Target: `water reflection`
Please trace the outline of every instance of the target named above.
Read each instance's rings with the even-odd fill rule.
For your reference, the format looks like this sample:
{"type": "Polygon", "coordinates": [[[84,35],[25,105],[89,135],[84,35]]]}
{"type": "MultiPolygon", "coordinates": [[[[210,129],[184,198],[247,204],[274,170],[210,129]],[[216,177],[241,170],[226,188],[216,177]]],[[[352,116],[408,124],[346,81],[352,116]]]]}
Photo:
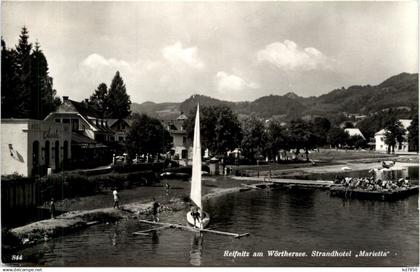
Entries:
{"type": "Polygon", "coordinates": [[[159,238],[158,231],[152,231],[152,245],[160,244],[159,243],[159,238]]]}
{"type": "MultiPolygon", "coordinates": [[[[147,235],[132,236],[132,233],[151,226],[142,226],[134,220],[123,220],[116,224],[100,224],[81,231],[26,248],[18,252],[33,264],[45,264],[49,266],[82,266],[86,265],[115,266],[199,266],[207,265],[216,266],[383,266],[391,265],[398,266],[418,265],[418,196],[412,196],[404,200],[393,202],[385,202],[353,199],[344,202],[341,198],[329,197],[325,191],[285,190],[255,190],[223,197],[209,202],[208,210],[212,216],[211,228],[218,230],[238,233],[249,232],[251,236],[241,239],[228,238],[218,235],[206,234],[206,244],[200,234],[167,229],[151,232],[147,235]],[[327,258],[274,258],[266,256],[262,258],[229,258],[224,256],[224,250],[264,251],[270,249],[311,252],[313,250],[333,250],[344,249],[356,252],[360,250],[388,250],[395,254],[388,258],[349,258],[345,259],[327,258]]],[[[170,222],[185,223],[185,212],[171,214],[170,222]]]]}
{"type": "Polygon", "coordinates": [[[110,237],[112,245],[114,248],[117,244],[118,234],[118,222],[115,222],[115,224],[113,228],[113,229],[110,234],[111,234],[111,237],[110,237]]]}
{"type": "Polygon", "coordinates": [[[194,233],[194,235],[192,235],[191,243],[190,258],[190,264],[194,266],[201,266],[202,262],[203,241],[204,237],[201,232],[199,233],[194,233]]]}

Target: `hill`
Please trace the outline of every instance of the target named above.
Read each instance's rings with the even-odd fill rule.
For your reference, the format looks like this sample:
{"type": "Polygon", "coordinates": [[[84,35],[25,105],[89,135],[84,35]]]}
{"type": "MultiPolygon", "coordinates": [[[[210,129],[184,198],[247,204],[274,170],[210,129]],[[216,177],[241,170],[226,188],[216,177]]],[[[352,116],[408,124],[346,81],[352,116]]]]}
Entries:
{"type": "Polygon", "coordinates": [[[195,106],[198,103],[203,106],[225,105],[231,108],[237,113],[243,115],[248,115],[254,112],[262,117],[267,118],[274,116],[278,116],[283,119],[288,120],[299,117],[308,116],[330,116],[343,112],[364,114],[368,114],[391,108],[418,109],[418,74],[401,73],[387,79],[377,86],[365,85],[366,86],[356,85],[346,88],[336,89],[326,94],[316,97],[302,97],[290,92],[282,96],[278,95],[274,95],[264,96],[250,102],[233,102],[216,99],[208,96],[198,95],[194,95],[181,103],[159,103],[147,102],[140,104],[132,103],[132,111],[146,113],[164,120],[178,115],[182,112],[189,113],[195,106]]]}
{"type": "Polygon", "coordinates": [[[180,115],[179,104],[180,103],[161,103],[147,102],[141,103],[143,104],[133,103],[131,105],[131,111],[134,113],[143,113],[153,117],[158,118],[164,120],[171,120],[175,119],[180,115]]]}

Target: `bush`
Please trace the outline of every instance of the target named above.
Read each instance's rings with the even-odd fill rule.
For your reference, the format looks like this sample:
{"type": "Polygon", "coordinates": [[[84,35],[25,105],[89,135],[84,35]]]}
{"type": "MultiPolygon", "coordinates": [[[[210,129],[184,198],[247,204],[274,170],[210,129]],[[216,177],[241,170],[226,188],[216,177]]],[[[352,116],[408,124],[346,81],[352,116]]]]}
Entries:
{"type": "Polygon", "coordinates": [[[74,197],[91,195],[97,192],[97,188],[95,183],[89,180],[86,176],[78,174],[55,174],[48,176],[41,179],[40,182],[41,200],[46,201],[53,197],[56,199],[61,199],[74,197]]]}
{"type": "Polygon", "coordinates": [[[112,173],[90,176],[74,173],[54,174],[40,179],[40,198],[42,202],[49,201],[53,196],[56,200],[92,195],[98,193],[102,190],[107,190],[114,187],[120,190],[126,188],[143,185],[149,185],[158,180],[157,179],[153,171],[138,171],[140,172],[126,173],[112,173]]]}
{"type": "Polygon", "coordinates": [[[160,172],[164,167],[164,162],[158,162],[156,163],[144,163],[125,165],[115,165],[112,167],[114,172],[119,173],[137,172],[140,171],[149,171],[160,172]]]}

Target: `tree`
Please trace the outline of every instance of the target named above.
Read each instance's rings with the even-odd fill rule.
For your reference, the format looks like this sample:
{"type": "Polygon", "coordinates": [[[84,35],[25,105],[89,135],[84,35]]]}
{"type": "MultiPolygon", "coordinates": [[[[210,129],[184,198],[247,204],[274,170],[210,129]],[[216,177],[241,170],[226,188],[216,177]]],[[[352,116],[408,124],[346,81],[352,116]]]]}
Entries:
{"type": "Polygon", "coordinates": [[[56,92],[52,86],[52,79],[49,75],[48,67],[48,63],[46,58],[41,49],[39,43],[35,43],[35,49],[31,55],[31,59],[30,86],[30,94],[31,99],[30,110],[30,118],[39,119],[43,119],[51,112],[55,110],[57,98],[55,98],[56,92]]]}
{"type": "MultiPolygon", "coordinates": [[[[406,110],[402,109],[392,109],[391,109],[378,112],[358,122],[357,126],[361,131],[366,138],[367,139],[373,138],[376,132],[380,131],[382,129],[390,122],[400,119],[406,119],[411,117],[410,112],[406,110]]],[[[413,112],[417,112],[416,108],[413,112]]]]}
{"type": "Polygon", "coordinates": [[[264,154],[267,142],[267,135],[263,121],[258,118],[255,114],[251,114],[250,116],[244,119],[243,126],[243,137],[241,146],[243,150],[243,154],[247,159],[253,160],[264,154]]]}
{"type": "Polygon", "coordinates": [[[317,136],[319,140],[319,145],[324,145],[327,143],[327,139],[328,131],[329,131],[331,127],[331,123],[329,120],[329,119],[322,117],[316,117],[313,122],[313,130],[314,132],[317,136]]]}
{"type": "Polygon", "coordinates": [[[340,147],[344,146],[348,141],[350,137],[348,133],[342,129],[338,127],[334,127],[330,129],[328,133],[327,140],[331,147],[339,148],[340,147]]]}
{"type": "Polygon", "coordinates": [[[356,148],[356,149],[363,148],[367,145],[366,141],[362,136],[358,135],[352,135],[354,136],[350,136],[347,142],[349,146],[356,148]]]}
{"type": "Polygon", "coordinates": [[[3,39],[1,39],[2,52],[1,55],[1,112],[2,118],[8,118],[12,117],[17,118],[22,118],[26,117],[25,107],[27,103],[26,102],[23,95],[20,91],[22,89],[21,85],[20,74],[20,69],[18,65],[17,59],[17,55],[16,51],[12,49],[10,50],[6,48],[6,45],[3,39]]]}
{"type": "Polygon", "coordinates": [[[270,158],[274,158],[277,156],[280,149],[286,149],[288,146],[288,137],[287,133],[286,128],[283,127],[279,121],[275,120],[271,120],[268,126],[267,131],[267,146],[266,144],[267,153],[272,157],[270,158]]]}
{"type": "Polygon", "coordinates": [[[52,78],[48,75],[48,65],[47,60],[38,43],[35,44],[34,50],[32,50],[32,45],[29,41],[29,37],[27,28],[23,26],[16,49],[7,49],[4,41],[2,39],[2,73],[1,71],[2,83],[1,89],[2,95],[2,117],[44,119],[46,115],[53,111],[60,102],[59,98],[55,97],[56,92],[53,88],[52,78]]]}
{"type": "Polygon", "coordinates": [[[106,112],[106,116],[110,118],[115,118],[119,119],[128,117],[131,113],[130,108],[131,103],[130,98],[126,91],[126,87],[123,80],[120,75],[119,71],[117,71],[112,81],[106,101],[108,108],[106,112]]]}
{"type": "MultiPolygon", "coordinates": [[[[208,148],[212,154],[222,154],[239,146],[242,138],[242,132],[240,124],[236,114],[228,107],[223,105],[217,105],[219,106],[200,107],[200,124],[201,142],[203,149],[208,148]]],[[[186,122],[185,125],[188,137],[191,139],[193,138],[196,107],[188,115],[189,117],[186,122]]]]}
{"type": "Polygon", "coordinates": [[[393,153],[395,153],[395,146],[398,142],[399,143],[401,144],[404,140],[405,130],[403,126],[400,121],[399,121],[395,119],[394,120],[390,120],[385,127],[385,141],[384,141],[388,146],[388,151],[387,149],[388,154],[392,152],[393,153]]]}
{"type": "Polygon", "coordinates": [[[19,78],[20,82],[16,87],[15,92],[18,94],[20,102],[22,105],[21,109],[23,117],[29,117],[31,112],[30,108],[31,92],[31,86],[30,82],[31,76],[31,55],[32,45],[29,41],[28,29],[24,26],[21,31],[19,38],[18,44],[16,46],[16,60],[18,71],[19,78]]]}
{"type": "Polygon", "coordinates": [[[159,120],[150,117],[145,114],[133,114],[133,123],[127,134],[126,148],[130,156],[133,157],[137,154],[157,154],[161,153],[166,152],[171,148],[172,143],[170,135],[168,131],[162,125],[159,120]]]}
{"type": "Polygon", "coordinates": [[[306,122],[301,119],[297,119],[290,122],[288,129],[289,133],[289,137],[291,146],[296,149],[296,158],[300,151],[300,149],[304,149],[306,156],[306,160],[309,161],[309,149],[316,148],[319,141],[319,139],[313,131],[313,127],[312,123],[306,122]]]}
{"type": "Polygon", "coordinates": [[[108,105],[107,106],[108,98],[108,89],[106,84],[105,83],[101,83],[90,97],[89,102],[90,104],[94,105],[94,106],[101,115],[102,119],[103,118],[105,117],[108,105]]]}
{"type": "Polygon", "coordinates": [[[354,128],[354,124],[350,121],[345,121],[344,124],[344,128],[354,128]]]}
{"type": "Polygon", "coordinates": [[[418,113],[416,113],[413,118],[411,123],[407,130],[408,130],[408,134],[409,150],[418,152],[419,150],[419,134],[418,117],[418,113]]]}

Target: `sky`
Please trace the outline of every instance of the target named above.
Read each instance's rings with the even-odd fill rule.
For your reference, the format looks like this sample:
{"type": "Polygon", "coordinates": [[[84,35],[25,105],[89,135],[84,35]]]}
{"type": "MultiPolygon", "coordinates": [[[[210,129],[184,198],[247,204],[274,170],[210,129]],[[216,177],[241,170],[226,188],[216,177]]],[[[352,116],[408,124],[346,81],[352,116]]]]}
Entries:
{"type": "Polygon", "coordinates": [[[292,91],[303,97],[322,95],[334,89],[354,85],[377,85],[389,77],[403,72],[418,73],[418,13],[417,1],[397,2],[164,2],[20,2],[1,1],[1,31],[7,47],[14,47],[18,41],[18,36],[24,24],[28,29],[31,43],[38,41],[48,61],[50,74],[53,78],[57,95],[80,101],[89,97],[100,83],[105,82],[109,86],[116,71],[120,72],[132,102],[181,102],[193,94],[200,94],[231,101],[251,101],[268,94],[282,95],[292,91]]]}

